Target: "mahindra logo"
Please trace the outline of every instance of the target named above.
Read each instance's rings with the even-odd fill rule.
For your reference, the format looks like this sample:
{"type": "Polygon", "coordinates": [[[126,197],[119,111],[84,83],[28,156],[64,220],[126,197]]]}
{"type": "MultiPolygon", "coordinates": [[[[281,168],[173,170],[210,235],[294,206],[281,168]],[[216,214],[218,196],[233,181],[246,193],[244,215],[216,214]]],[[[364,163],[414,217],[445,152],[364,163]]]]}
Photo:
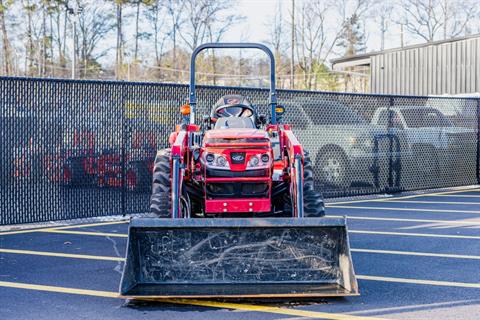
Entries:
{"type": "Polygon", "coordinates": [[[236,161],[237,162],[243,162],[244,160],[244,156],[242,155],[234,155],[233,157],[232,155],[232,160],[236,161]]]}
{"type": "Polygon", "coordinates": [[[243,152],[232,152],[231,155],[231,159],[233,164],[243,164],[245,161],[245,153],[243,152]]]}
{"type": "Polygon", "coordinates": [[[237,104],[241,103],[239,102],[241,101],[237,98],[230,98],[226,100],[226,103],[230,105],[237,104]]]}

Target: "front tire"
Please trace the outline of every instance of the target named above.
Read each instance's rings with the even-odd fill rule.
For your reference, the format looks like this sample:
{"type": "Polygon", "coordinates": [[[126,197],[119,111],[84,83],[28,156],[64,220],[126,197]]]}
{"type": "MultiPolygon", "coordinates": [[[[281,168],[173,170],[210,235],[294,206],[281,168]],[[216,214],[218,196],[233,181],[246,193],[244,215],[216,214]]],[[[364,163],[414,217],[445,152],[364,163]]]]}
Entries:
{"type": "MultiPolygon", "coordinates": [[[[304,184],[303,189],[304,211],[304,217],[323,217],[325,214],[323,197],[322,194],[315,189],[312,163],[308,152],[304,150],[304,184]]],[[[287,188],[285,192],[281,194],[276,202],[277,206],[282,209],[282,216],[293,216],[293,207],[292,196],[287,188]]]]}
{"type": "Polygon", "coordinates": [[[171,170],[170,165],[171,149],[168,148],[158,151],[154,164],[153,172],[152,195],[151,194],[150,208],[151,212],[157,216],[163,218],[167,218],[171,217],[171,187],[170,176],[171,170]]]}
{"type": "Polygon", "coordinates": [[[314,174],[311,160],[308,152],[304,150],[304,186],[303,191],[304,209],[304,213],[305,217],[323,217],[325,214],[323,197],[321,193],[315,189],[314,182],[314,174]]]}

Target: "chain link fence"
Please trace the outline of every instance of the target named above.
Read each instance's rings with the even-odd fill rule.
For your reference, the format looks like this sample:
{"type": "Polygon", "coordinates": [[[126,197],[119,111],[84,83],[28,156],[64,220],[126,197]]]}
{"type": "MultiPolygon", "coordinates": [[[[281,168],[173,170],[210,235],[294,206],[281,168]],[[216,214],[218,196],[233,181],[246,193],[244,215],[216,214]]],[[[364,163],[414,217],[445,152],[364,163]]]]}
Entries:
{"type": "MultiPolygon", "coordinates": [[[[170,133],[180,121],[179,106],[187,102],[188,86],[170,84],[84,81],[20,78],[0,78],[0,180],[0,225],[105,216],[123,213],[131,214],[148,212],[152,167],[156,150],[167,146],[170,133]]],[[[316,185],[326,197],[337,197],[476,184],[479,173],[478,151],[479,147],[478,125],[480,108],[478,99],[368,95],[280,90],[277,98],[287,109],[282,122],[292,124],[293,130],[311,156],[314,167],[316,185]]],[[[267,90],[229,87],[199,87],[197,121],[201,121],[203,114],[209,114],[214,103],[224,94],[243,94],[258,107],[259,112],[269,115],[267,90]]]]}

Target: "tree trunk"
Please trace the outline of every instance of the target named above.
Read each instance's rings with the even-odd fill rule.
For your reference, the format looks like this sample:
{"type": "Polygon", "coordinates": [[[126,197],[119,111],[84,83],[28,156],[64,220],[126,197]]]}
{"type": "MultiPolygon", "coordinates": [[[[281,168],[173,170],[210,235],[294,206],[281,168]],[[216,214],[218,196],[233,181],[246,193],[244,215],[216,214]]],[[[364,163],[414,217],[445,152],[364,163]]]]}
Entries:
{"type": "Polygon", "coordinates": [[[290,89],[294,89],[295,87],[295,57],[294,53],[295,45],[295,0],[292,0],[292,4],[291,25],[292,23],[291,29],[292,27],[291,34],[291,52],[290,71],[290,89]]]}
{"type": "Polygon", "coordinates": [[[31,76],[32,74],[33,62],[33,58],[34,48],[32,36],[32,10],[30,6],[30,2],[28,0],[23,8],[26,8],[27,14],[27,43],[26,54],[26,58],[28,62],[28,67],[25,71],[25,72],[27,76],[31,76]]]}
{"type": "Polygon", "coordinates": [[[49,13],[49,17],[50,33],[49,38],[50,36],[50,44],[49,42],[50,48],[49,47],[50,55],[50,76],[55,76],[55,68],[53,58],[54,60],[54,53],[53,38],[54,40],[53,31],[53,14],[51,13],[49,13]]]}
{"type": "Polygon", "coordinates": [[[66,44],[67,26],[68,16],[66,10],[64,13],[64,17],[63,34],[63,46],[62,51],[63,61],[61,66],[64,67],[66,67],[66,44]]]}
{"type": "Polygon", "coordinates": [[[138,56],[138,51],[139,33],[139,23],[140,7],[141,1],[137,1],[136,15],[135,30],[135,47],[134,56],[134,60],[136,63],[138,56]]]}
{"type": "Polygon", "coordinates": [[[176,24],[174,24],[173,31],[173,64],[175,70],[177,66],[176,57],[176,24]]]}
{"type": "Polygon", "coordinates": [[[158,46],[158,34],[159,30],[158,29],[158,10],[156,7],[155,11],[155,15],[154,30],[154,40],[155,52],[156,62],[157,66],[160,66],[159,61],[160,60],[158,46]]]}
{"type": "Polygon", "coordinates": [[[4,67],[5,75],[10,75],[12,72],[12,63],[11,58],[10,43],[8,37],[8,33],[6,28],[5,15],[5,7],[3,3],[3,0],[0,0],[0,26],[2,34],[3,42],[4,67]]]}
{"type": "Polygon", "coordinates": [[[121,75],[121,69],[123,65],[123,43],[122,22],[122,5],[121,3],[117,3],[116,17],[117,21],[117,31],[116,52],[116,70],[115,75],[116,79],[120,79],[121,75]]]}

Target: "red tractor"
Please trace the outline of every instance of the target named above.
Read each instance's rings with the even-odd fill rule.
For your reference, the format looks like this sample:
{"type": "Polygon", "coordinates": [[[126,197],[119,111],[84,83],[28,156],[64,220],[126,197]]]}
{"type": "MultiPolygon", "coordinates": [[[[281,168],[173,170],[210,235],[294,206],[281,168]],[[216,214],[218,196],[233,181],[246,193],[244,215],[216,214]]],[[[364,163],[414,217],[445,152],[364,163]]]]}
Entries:
{"type": "MultiPolygon", "coordinates": [[[[161,217],[170,217],[172,213],[171,163],[180,160],[177,166],[185,166],[179,176],[173,175],[174,184],[178,184],[178,213],[179,217],[201,216],[242,216],[247,217],[252,215],[271,216],[319,217],[324,215],[324,207],[321,194],[314,189],[313,172],[310,158],[301,146],[288,126],[274,122],[266,125],[264,116],[258,114],[256,108],[245,97],[238,95],[228,95],[223,97],[213,106],[210,116],[205,118],[203,126],[185,123],[177,127],[177,131],[171,134],[170,139],[172,147],[159,151],[155,160],[151,204],[151,211],[161,217]]],[[[273,121],[280,119],[285,108],[275,105],[273,121]]],[[[190,115],[191,103],[181,109],[186,121],[190,115]]]]}
{"type": "Polygon", "coordinates": [[[280,124],[285,108],[277,104],[273,55],[267,47],[259,44],[202,44],[192,55],[189,104],[182,107],[183,121],[170,136],[170,148],[158,151],[154,165],[151,210],[158,218],[133,218],[130,223],[127,259],[120,290],[126,297],[273,297],[357,295],[358,291],[350,256],[345,219],[324,218],[324,205],[321,194],[314,189],[313,173],[310,158],[287,124],[280,124]],[[228,95],[219,99],[201,125],[195,124],[197,100],[195,90],[195,59],[198,53],[207,48],[257,48],[267,53],[271,60],[270,115],[269,121],[242,95],[228,95]]]}
{"type": "Polygon", "coordinates": [[[125,176],[125,189],[132,192],[145,191],[149,190],[152,177],[153,163],[156,147],[156,136],[152,129],[139,128],[135,128],[127,140],[127,151],[123,158],[118,149],[109,150],[107,149],[100,154],[97,161],[97,168],[96,183],[98,187],[103,188],[105,187],[118,188],[123,188],[123,181],[122,177],[125,176]],[[125,158],[125,165],[122,167],[122,159],[125,158]]]}

